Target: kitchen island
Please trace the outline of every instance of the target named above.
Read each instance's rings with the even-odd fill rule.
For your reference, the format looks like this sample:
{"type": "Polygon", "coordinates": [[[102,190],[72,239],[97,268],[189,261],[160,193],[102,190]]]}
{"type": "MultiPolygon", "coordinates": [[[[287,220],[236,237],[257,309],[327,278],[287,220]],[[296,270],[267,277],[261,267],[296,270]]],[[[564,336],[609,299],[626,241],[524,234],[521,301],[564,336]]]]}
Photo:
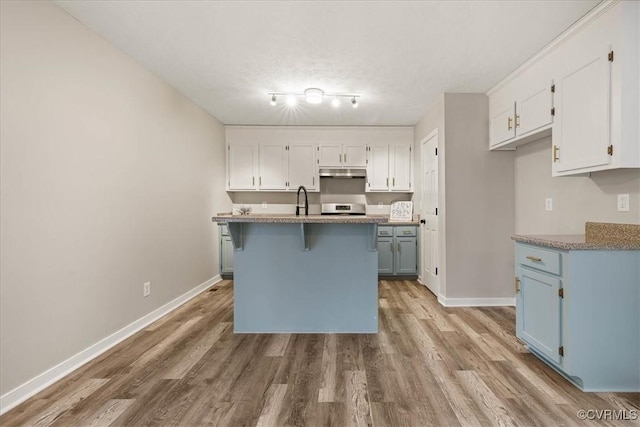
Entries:
{"type": "Polygon", "coordinates": [[[389,220],[380,216],[350,216],[240,215],[223,214],[213,217],[211,221],[227,223],[234,248],[234,333],[376,333],[378,329],[377,244],[377,224],[389,220]]]}

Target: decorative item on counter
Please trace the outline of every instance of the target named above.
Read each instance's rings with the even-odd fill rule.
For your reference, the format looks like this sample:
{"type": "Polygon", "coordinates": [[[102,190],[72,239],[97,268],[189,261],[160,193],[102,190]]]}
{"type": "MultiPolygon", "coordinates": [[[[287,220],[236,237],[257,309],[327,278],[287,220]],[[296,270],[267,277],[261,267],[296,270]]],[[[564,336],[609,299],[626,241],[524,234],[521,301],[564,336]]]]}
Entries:
{"type": "Polygon", "coordinates": [[[246,207],[242,206],[244,207],[238,208],[236,209],[239,215],[248,215],[251,213],[252,209],[251,207],[246,207]]]}
{"type": "Polygon", "coordinates": [[[390,222],[395,221],[411,221],[413,218],[413,201],[401,201],[399,202],[392,202],[390,210],[390,222]]]}

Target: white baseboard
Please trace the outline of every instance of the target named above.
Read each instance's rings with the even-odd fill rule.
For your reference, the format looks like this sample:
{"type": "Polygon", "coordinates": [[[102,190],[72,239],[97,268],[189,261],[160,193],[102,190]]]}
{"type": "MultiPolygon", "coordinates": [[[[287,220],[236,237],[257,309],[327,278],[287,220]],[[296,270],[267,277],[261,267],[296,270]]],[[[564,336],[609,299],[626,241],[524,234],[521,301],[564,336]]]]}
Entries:
{"type": "Polygon", "coordinates": [[[57,365],[51,368],[5,394],[0,397],[0,416],[6,412],[95,358],[124,340],[175,309],[222,280],[219,274],[210,279],[121,329],[57,365]]]}
{"type": "Polygon", "coordinates": [[[447,298],[442,296],[438,296],[438,300],[440,304],[446,307],[472,307],[495,306],[515,306],[515,298],[447,298]]]}

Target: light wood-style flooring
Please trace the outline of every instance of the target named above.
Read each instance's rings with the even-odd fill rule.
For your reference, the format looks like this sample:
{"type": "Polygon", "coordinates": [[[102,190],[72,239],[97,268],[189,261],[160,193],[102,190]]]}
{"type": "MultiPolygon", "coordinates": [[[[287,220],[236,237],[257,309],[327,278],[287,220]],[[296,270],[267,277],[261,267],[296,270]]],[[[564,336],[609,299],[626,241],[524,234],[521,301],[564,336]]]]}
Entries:
{"type": "Polygon", "coordinates": [[[413,281],[382,281],[379,286],[379,334],[321,334],[233,335],[233,283],[225,280],[47,389],[0,417],[0,425],[77,426],[367,426],[484,426],[639,425],[639,421],[581,421],[576,411],[606,409],[640,413],[640,393],[582,393],[526,350],[514,336],[514,308],[443,308],[426,288],[413,281]]]}

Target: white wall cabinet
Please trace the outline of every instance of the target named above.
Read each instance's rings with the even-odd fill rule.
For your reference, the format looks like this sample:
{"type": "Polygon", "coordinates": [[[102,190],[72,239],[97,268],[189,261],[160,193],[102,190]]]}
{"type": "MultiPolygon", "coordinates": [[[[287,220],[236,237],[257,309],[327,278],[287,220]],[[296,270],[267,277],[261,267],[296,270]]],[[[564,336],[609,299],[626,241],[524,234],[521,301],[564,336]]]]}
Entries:
{"type": "Polygon", "coordinates": [[[345,144],[321,143],[319,146],[319,167],[333,168],[366,167],[367,153],[365,144],[345,144]]]}
{"type": "Polygon", "coordinates": [[[261,190],[287,190],[288,164],[287,146],[283,144],[271,143],[259,143],[259,157],[258,161],[259,167],[258,188],[261,190]]]}
{"type": "Polygon", "coordinates": [[[519,70],[494,90],[489,91],[491,129],[490,134],[490,150],[512,148],[542,137],[552,135],[552,176],[561,176],[621,168],[640,168],[640,45],[640,3],[623,1],[602,3],[519,70]]]}
{"type": "Polygon", "coordinates": [[[375,192],[386,191],[409,192],[413,191],[412,180],[413,167],[412,144],[390,144],[386,145],[374,145],[367,147],[367,182],[366,191],[375,192]]]}
{"type": "Polygon", "coordinates": [[[288,188],[296,191],[301,184],[309,191],[318,190],[318,170],[316,160],[317,147],[313,144],[297,143],[288,145],[288,168],[289,172],[288,179],[288,188]]]}
{"type": "Polygon", "coordinates": [[[258,183],[256,179],[258,175],[258,144],[249,142],[228,145],[228,158],[227,162],[228,168],[228,180],[227,182],[229,191],[240,190],[258,190],[258,183]]]}

